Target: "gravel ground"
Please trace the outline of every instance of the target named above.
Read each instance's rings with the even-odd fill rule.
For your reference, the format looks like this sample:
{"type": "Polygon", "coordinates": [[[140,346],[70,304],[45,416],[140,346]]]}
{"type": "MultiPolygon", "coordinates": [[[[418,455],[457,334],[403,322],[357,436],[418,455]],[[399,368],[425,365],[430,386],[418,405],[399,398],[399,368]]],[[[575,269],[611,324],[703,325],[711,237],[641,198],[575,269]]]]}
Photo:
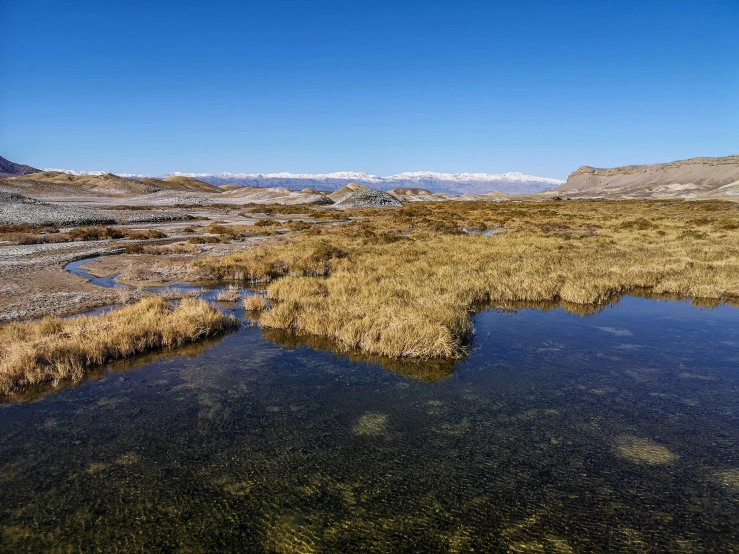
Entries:
{"type": "Polygon", "coordinates": [[[95,210],[74,207],[68,205],[52,204],[35,200],[16,194],[0,192],[0,225],[11,225],[24,224],[60,226],[65,225],[90,225],[111,224],[115,221],[107,215],[95,210]]]}
{"type": "Polygon", "coordinates": [[[402,203],[397,199],[391,195],[382,191],[371,189],[356,191],[345,197],[334,205],[338,208],[375,208],[402,207],[402,203]]]}
{"type": "Polygon", "coordinates": [[[174,212],[170,210],[112,210],[98,209],[91,207],[78,207],[65,203],[58,203],[44,202],[13,193],[0,192],[0,225],[15,225],[20,224],[62,226],[149,223],[156,223],[192,220],[193,216],[183,212],[174,212]]]}
{"type": "Polygon", "coordinates": [[[119,293],[97,287],[80,277],[71,274],[62,269],[67,263],[88,257],[119,253],[123,249],[111,247],[110,241],[91,241],[83,243],[63,243],[53,244],[0,246],[0,322],[17,319],[29,319],[51,314],[66,315],[87,311],[99,306],[120,302],[119,293]]]}

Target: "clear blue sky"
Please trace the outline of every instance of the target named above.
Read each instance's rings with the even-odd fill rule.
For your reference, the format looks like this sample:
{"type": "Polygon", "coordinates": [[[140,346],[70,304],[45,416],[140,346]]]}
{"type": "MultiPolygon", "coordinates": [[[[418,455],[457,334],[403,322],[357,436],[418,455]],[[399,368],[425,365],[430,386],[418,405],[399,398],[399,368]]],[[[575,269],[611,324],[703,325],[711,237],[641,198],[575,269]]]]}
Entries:
{"type": "Polygon", "coordinates": [[[396,1],[391,2],[179,1],[64,1],[0,0],[0,156],[34,166],[150,173],[171,172],[322,172],[352,170],[383,174],[414,170],[499,172],[514,171],[563,178],[580,165],[607,166],[739,153],[739,0],[601,1],[396,1]]]}

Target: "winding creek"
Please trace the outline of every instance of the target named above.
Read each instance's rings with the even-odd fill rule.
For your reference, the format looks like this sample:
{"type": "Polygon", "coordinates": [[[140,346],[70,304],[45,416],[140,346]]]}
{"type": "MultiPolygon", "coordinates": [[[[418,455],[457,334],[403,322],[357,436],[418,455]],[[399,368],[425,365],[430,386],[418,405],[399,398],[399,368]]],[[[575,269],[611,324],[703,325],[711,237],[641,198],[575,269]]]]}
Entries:
{"type": "Polygon", "coordinates": [[[215,341],[108,366],[79,385],[30,391],[27,397],[0,407],[0,551],[333,552],[733,552],[739,543],[739,311],[736,307],[695,308],[691,303],[627,297],[597,313],[583,317],[561,309],[487,310],[475,316],[477,339],[470,355],[455,365],[389,363],[336,353],[318,342],[248,326],[215,341]]]}

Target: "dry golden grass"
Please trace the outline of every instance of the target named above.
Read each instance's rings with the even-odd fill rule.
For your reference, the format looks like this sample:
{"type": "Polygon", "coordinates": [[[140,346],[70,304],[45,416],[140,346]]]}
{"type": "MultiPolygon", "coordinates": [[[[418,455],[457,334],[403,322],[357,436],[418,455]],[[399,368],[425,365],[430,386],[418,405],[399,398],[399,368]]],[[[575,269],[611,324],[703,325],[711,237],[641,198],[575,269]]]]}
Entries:
{"type": "Polygon", "coordinates": [[[241,297],[241,289],[236,286],[231,285],[226,289],[220,291],[216,297],[216,300],[220,302],[237,302],[241,297]]]}
{"type": "Polygon", "coordinates": [[[131,240],[144,240],[166,238],[167,234],[154,230],[122,230],[114,227],[92,226],[82,226],[67,232],[59,232],[56,228],[47,226],[11,225],[9,226],[0,226],[0,241],[9,242],[16,244],[37,244],[120,239],[125,238],[131,240]],[[20,229],[15,231],[12,229],[20,229]]]}
{"type": "Polygon", "coordinates": [[[262,296],[254,294],[251,294],[246,296],[243,300],[243,306],[246,311],[262,311],[268,308],[269,305],[266,299],[262,296]]]}
{"type": "Polygon", "coordinates": [[[135,304],[103,315],[64,319],[49,317],[37,322],[11,323],[0,328],[0,393],[5,394],[22,387],[44,382],[81,378],[87,370],[111,360],[123,358],[154,349],[174,347],[215,335],[237,325],[235,318],[224,315],[202,300],[185,299],[178,307],[170,308],[164,299],[149,297],[135,304]]]}
{"type": "Polygon", "coordinates": [[[260,318],[264,327],[294,330],[330,338],[343,347],[391,357],[442,358],[462,356],[471,328],[470,311],[490,301],[562,301],[575,305],[602,305],[622,293],[635,290],[697,298],[725,300],[739,297],[739,205],[726,202],[639,201],[584,201],[578,202],[502,203],[444,203],[415,204],[399,210],[353,210],[353,223],[318,228],[225,257],[200,260],[196,265],[205,278],[269,281],[268,296],[279,302],[260,318]],[[499,229],[505,233],[494,237],[463,234],[461,229],[499,229]]]}

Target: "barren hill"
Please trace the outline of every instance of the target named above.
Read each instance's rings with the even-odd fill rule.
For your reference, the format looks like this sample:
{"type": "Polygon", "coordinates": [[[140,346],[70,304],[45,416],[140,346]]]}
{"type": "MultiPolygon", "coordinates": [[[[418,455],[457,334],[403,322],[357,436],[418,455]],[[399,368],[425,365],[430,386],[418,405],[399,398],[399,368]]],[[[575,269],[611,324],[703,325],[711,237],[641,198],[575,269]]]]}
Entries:
{"type": "Polygon", "coordinates": [[[9,181],[25,189],[33,190],[39,188],[48,189],[44,192],[51,192],[51,188],[59,188],[60,194],[65,191],[84,192],[103,195],[131,195],[148,194],[164,190],[208,192],[220,193],[221,189],[217,187],[189,177],[169,177],[163,180],[148,178],[128,178],[109,173],[101,175],[76,175],[55,171],[46,171],[10,178],[9,181]]]}
{"type": "Polygon", "coordinates": [[[570,175],[567,181],[554,190],[574,198],[592,198],[597,197],[612,198],[720,198],[739,201],[739,155],[717,158],[702,157],[660,164],[638,165],[604,169],[583,166],[570,175]]]}
{"type": "Polygon", "coordinates": [[[172,176],[156,182],[160,189],[175,190],[183,190],[207,192],[221,192],[223,189],[217,186],[193,178],[182,176],[172,176]]]}
{"type": "Polygon", "coordinates": [[[426,195],[430,195],[433,193],[423,188],[396,188],[388,191],[387,192],[392,195],[398,197],[411,196],[426,195]]]}
{"type": "Polygon", "coordinates": [[[39,170],[27,165],[14,163],[0,156],[0,175],[25,175],[39,172],[39,170]]]}

